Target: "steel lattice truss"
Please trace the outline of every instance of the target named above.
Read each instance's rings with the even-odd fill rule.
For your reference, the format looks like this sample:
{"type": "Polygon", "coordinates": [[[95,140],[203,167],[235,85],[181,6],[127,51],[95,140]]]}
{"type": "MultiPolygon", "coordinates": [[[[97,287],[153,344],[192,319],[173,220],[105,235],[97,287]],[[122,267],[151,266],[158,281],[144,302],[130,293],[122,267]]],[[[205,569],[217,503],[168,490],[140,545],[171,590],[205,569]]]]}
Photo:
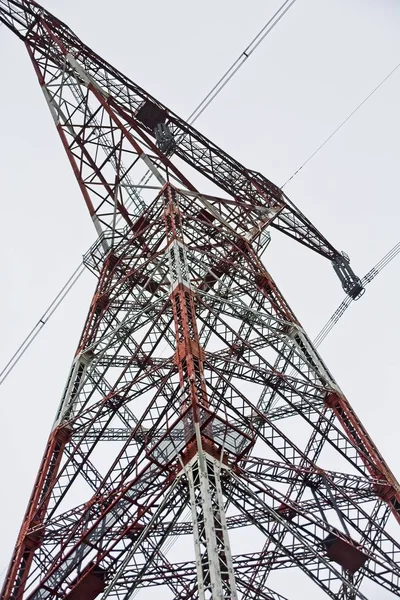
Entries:
{"type": "Polygon", "coordinates": [[[269,180],[239,164],[85,46],[66,26],[33,2],[0,1],[0,19],[24,41],[99,237],[85,257],[85,265],[97,276],[98,283],[10,565],[2,593],[5,600],[65,598],[73,600],[115,597],[122,600],[147,587],[158,586],[172,598],[286,600],[269,586],[269,575],[287,568],[301,570],[332,599],[364,598],[369,579],[397,597],[400,593],[400,545],[391,535],[390,521],[400,521],[399,485],[259,258],[268,245],[270,225],[331,260],[346,290],[355,297],[363,290],[345,259],[269,180]],[[238,552],[237,532],[255,541],[253,553],[238,552]],[[205,177],[200,192],[191,182],[196,171],[205,177]],[[177,540],[181,556],[171,546],[177,540]]]}

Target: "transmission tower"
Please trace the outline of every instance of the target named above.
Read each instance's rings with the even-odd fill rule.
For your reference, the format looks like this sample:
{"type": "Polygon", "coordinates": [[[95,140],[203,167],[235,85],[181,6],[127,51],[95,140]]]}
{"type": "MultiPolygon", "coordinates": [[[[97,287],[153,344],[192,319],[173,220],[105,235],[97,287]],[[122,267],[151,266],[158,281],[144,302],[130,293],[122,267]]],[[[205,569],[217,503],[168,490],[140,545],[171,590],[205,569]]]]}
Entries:
{"type": "Polygon", "coordinates": [[[400,521],[400,493],[398,483],[260,259],[269,243],[269,227],[280,231],[331,261],[345,291],[354,299],[364,291],[346,256],[336,250],[273,183],[235,160],[83,44],[70,29],[33,1],[0,0],[0,20],[24,42],[98,235],[84,262],[97,279],[97,285],[4,583],[3,600],[65,600],[128,599],[149,586],[159,586],[154,597],[209,600],[250,599],[283,600],[278,570],[295,569],[302,572],[332,599],[365,599],[370,579],[386,594],[400,595],[400,546],[391,535],[390,521],[400,521]],[[252,553],[241,553],[240,539],[252,540],[252,553]],[[202,190],[192,185],[193,174],[203,176],[202,190]]]}

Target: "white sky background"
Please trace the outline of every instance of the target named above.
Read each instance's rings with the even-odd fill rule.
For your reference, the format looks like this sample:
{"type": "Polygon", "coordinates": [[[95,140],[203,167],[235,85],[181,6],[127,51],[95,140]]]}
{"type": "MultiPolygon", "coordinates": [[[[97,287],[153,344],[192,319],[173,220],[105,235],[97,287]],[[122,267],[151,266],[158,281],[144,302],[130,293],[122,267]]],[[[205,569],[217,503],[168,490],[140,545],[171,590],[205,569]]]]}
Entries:
{"type": "MultiPolygon", "coordinates": [[[[280,186],[348,114],[400,60],[400,6],[397,0],[299,0],[197,122],[195,126],[249,168],[258,170],[280,186]]],[[[94,239],[93,228],[23,44],[3,26],[0,30],[0,129],[1,222],[0,369],[60,289],[94,239]]],[[[228,0],[192,2],[182,0],[141,2],[93,0],[46,1],[42,4],[65,22],[90,46],[182,117],[187,116],[282,2],[228,0]]],[[[353,269],[362,277],[400,238],[399,176],[399,127],[400,68],[302,172],[284,190],[334,245],[350,254],[353,269]]],[[[0,573],[7,565],[96,282],[86,274],[0,389],[0,531],[0,573]]],[[[352,306],[321,347],[320,352],[395,474],[400,477],[399,436],[400,401],[397,376],[400,362],[398,314],[400,255],[369,285],[365,296],[352,306]]],[[[265,263],[308,333],[313,338],[344,296],[330,263],[274,231],[273,241],[265,256],[265,263]]]]}

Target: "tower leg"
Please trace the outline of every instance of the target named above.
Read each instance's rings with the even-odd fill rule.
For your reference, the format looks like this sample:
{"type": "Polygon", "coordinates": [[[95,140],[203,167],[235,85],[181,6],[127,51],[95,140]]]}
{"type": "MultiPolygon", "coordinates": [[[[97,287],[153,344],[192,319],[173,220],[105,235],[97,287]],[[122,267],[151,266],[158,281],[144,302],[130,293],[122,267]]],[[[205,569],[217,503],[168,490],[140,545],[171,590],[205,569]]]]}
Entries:
{"type": "Polygon", "coordinates": [[[189,482],[190,499],[194,531],[195,552],[197,568],[199,597],[200,600],[238,600],[225,514],[220,478],[221,470],[219,463],[211,457],[200,451],[185,468],[189,482]]]}

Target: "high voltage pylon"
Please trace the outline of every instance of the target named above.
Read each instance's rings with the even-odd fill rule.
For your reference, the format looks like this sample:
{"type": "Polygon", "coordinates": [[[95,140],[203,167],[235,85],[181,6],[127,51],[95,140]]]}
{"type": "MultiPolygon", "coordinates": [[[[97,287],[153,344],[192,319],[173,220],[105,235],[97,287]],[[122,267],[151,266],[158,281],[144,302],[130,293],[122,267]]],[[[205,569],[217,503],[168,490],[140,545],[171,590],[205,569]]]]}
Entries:
{"type": "Polygon", "coordinates": [[[83,44],[68,27],[32,1],[0,0],[0,20],[23,40],[99,237],[85,257],[85,264],[99,280],[22,525],[1,596],[6,600],[128,598],[145,587],[162,586],[156,593],[175,598],[285,600],[278,590],[272,590],[268,577],[280,569],[297,568],[332,598],[366,598],[364,583],[369,579],[395,595],[400,593],[399,544],[390,536],[387,520],[400,521],[400,493],[398,483],[260,259],[269,242],[268,227],[276,228],[331,261],[346,292],[356,299],[364,290],[345,256],[336,250],[274,184],[257,172],[245,168],[83,44]],[[253,553],[241,554],[235,530],[243,530],[254,541],[253,553]],[[204,176],[202,190],[190,183],[194,172],[204,176]],[[173,539],[179,538],[180,559],[169,550],[173,539]]]}

